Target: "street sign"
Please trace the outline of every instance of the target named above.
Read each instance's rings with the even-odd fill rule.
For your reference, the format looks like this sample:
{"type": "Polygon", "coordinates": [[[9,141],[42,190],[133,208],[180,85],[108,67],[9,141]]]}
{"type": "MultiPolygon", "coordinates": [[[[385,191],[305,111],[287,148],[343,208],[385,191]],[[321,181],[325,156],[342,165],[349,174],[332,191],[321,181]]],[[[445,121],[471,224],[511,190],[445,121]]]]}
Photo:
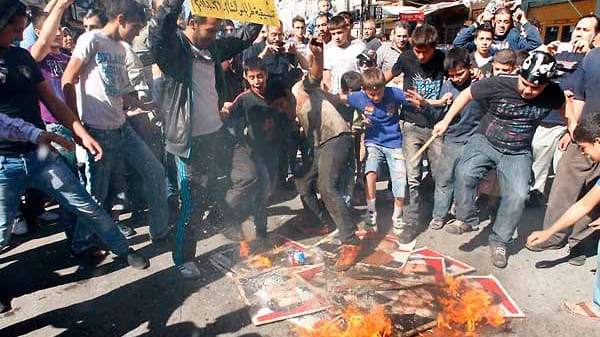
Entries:
{"type": "Polygon", "coordinates": [[[401,21],[414,22],[420,22],[424,21],[425,17],[424,12],[420,11],[422,12],[412,13],[399,13],[399,18],[401,21]]]}

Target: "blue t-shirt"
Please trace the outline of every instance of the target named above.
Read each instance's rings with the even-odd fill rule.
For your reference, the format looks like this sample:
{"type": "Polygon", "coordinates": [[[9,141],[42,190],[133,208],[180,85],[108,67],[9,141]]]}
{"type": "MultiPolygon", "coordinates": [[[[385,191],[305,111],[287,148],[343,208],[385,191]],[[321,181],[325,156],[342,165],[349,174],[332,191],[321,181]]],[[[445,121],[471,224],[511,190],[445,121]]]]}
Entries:
{"type": "Polygon", "coordinates": [[[350,93],[348,96],[348,103],[369,119],[371,123],[366,129],[365,134],[365,145],[373,144],[389,148],[402,148],[402,136],[399,123],[400,119],[399,110],[402,104],[408,104],[403,91],[397,88],[390,87],[386,87],[381,102],[376,104],[371,101],[364,91],[350,93]]]}
{"type": "MultiPolygon", "coordinates": [[[[482,117],[482,111],[479,103],[475,101],[470,101],[463,109],[460,113],[459,117],[456,117],[449,126],[445,134],[444,139],[445,142],[460,143],[464,143],[475,133],[479,126],[480,121],[482,117]]],[[[443,85],[440,93],[440,97],[447,93],[451,93],[454,100],[458,96],[461,91],[470,85],[470,83],[465,83],[463,88],[457,88],[450,80],[446,80],[443,85]]],[[[445,107],[440,108],[445,110],[445,107]]]]}

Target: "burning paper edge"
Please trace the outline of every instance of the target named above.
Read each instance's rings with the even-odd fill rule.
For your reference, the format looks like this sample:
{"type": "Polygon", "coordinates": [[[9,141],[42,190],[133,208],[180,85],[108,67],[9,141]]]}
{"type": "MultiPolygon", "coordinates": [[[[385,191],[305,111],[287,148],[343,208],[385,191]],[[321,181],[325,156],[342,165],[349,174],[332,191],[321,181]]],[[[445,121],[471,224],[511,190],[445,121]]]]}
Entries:
{"type": "Polygon", "coordinates": [[[412,252],[413,254],[425,257],[439,257],[443,258],[451,264],[462,270],[456,273],[451,273],[447,271],[447,275],[455,277],[471,273],[477,270],[476,268],[469,265],[465,263],[450,256],[441,253],[431,248],[425,246],[417,249],[412,252]],[[432,253],[431,255],[427,255],[420,253],[426,250],[432,253]]]}
{"type": "MultiPolygon", "coordinates": [[[[516,313],[508,312],[508,309],[504,306],[500,305],[501,312],[505,318],[525,318],[526,316],[522,311],[514,300],[496,277],[490,274],[485,276],[464,276],[464,279],[469,280],[473,280],[477,282],[477,280],[486,279],[493,281],[500,291],[517,311],[516,313]]],[[[478,281],[478,283],[485,289],[489,291],[490,289],[486,287],[478,281]]],[[[503,304],[503,302],[499,303],[503,304]]]]}

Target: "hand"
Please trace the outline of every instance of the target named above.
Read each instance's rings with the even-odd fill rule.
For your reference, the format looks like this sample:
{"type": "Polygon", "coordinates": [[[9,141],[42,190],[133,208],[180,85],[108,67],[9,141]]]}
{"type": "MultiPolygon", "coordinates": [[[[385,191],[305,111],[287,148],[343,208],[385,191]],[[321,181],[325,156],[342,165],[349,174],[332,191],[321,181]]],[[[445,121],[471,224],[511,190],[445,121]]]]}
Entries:
{"type": "Polygon", "coordinates": [[[451,105],[453,100],[453,97],[451,93],[450,92],[446,92],[441,98],[442,101],[445,101],[446,106],[447,105],[451,105]]]}
{"type": "Polygon", "coordinates": [[[233,103],[231,102],[224,102],[222,109],[220,110],[220,114],[222,119],[226,119],[230,114],[230,110],[233,105],[233,103]]]}
{"type": "Polygon", "coordinates": [[[89,135],[87,135],[81,138],[81,145],[90,152],[93,156],[94,157],[94,161],[98,161],[102,158],[103,154],[103,150],[99,143],[93,138],[89,135]]]}
{"type": "Polygon", "coordinates": [[[591,222],[588,226],[592,228],[595,231],[600,231],[600,218],[597,218],[597,219],[591,222]]]}
{"type": "Polygon", "coordinates": [[[73,142],[57,134],[50,132],[44,131],[36,138],[36,143],[41,146],[45,146],[46,147],[53,152],[57,153],[58,151],[52,143],[58,144],[64,148],[69,151],[74,151],[74,146],[73,142]]]}
{"type": "MultiPolygon", "coordinates": [[[[546,47],[546,51],[553,56],[556,55],[561,44],[561,41],[554,41],[544,46],[546,47]]],[[[539,49],[542,50],[544,49],[539,49]]]]}
{"type": "Polygon", "coordinates": [[[471,71],[471,79],[474,80],[479,80],[483,78],[485,74],[484,73],[480,68],[472,68],[471,71]]]}
{"type": "Polygon", "coordinates": [[[553,234],[552,232],[545,230],[543,231],[535,231],[528,236],[527,241],[527,246],[531,247],[542,244],[544,242],[551,238],[553,234]]]}
{"type": "Polygon", "coordinates": [[[525,14],[521,8],[519,8],[513,12],[513,17],[515,21],[519,21],[521,24],[522,25],[526,24],[528,21],[525,15],[525,14]]]}
{"type": "Polygon", "coordinates": [[[290,42],[290,43],[286,45],[285,49],[288,54],[296,54],[298,51],[295,43],[294,42],[290,42]]]}
{"type": "Polygon", "coordinates": [[[588,52],[590,49],[590,45],[582,39],[577,39],[571,42],[572,46],[572,52],[575,53],[580,53],[584,54],[588,52]]]}
{"type": "Polygon", "coordinates": [[[127,117],[132,117],[143,114],[148,114],[152,112],[153,111],[145,110],[144,110],[140,108],[135,108],[137,109],[125,111],[127,112],[126,113],[127,117]]]}
{"type": "Polygon", "coordinates": [[[426,107],[427,103],[425,99],[415,90],[411,89],[407,89],[405,93],[406,99],[414,106],[418,109],[422,109],[426,107]]]}
{"type": "Polygon", "coordinates": [[[436,137],[440,137],[444,135],[444,134],[447,130],[449,125],[448,121],[447,123],[444,119],[439,122],[435,124],[432,130],[432,135],[435,135],[436,137]]]}
{"type": "Polygon", "coordinates": [[[63,8],[63,9],[68,7],[69,6],[73,3],[73,0],[61,0],[57,2],[57,7],[63,8]]]}
{"type": "Polygon", "coordinates": [[[367,117],[363,115],[361,115],[361,124],[366,127],[369,127],[371,124],[371,120],[367,117]]]}
{"type": "Polygon", "coordinates": [[[276,45],[266,44],[265,48],[264,49],[260,54],[259,57],[262,58],[267,55],[271,54],[275,54],[279,53],[279,51],[280,47],[276,45]]]}
{"type": "Polygon", "coordinates": [[[563,152],[566,151],[568,146],[571,142],[571,137],[569,133],[567,131],[559,140],[557,146],[558,149],[563,152]]]}
{"type": "Polygon", "coordinates": [[[309,49],[314,56],[319,55],[323,53],[324,47],[323,42],[322,42],[315,38],[313,38],[309,43],[309,49]]]}

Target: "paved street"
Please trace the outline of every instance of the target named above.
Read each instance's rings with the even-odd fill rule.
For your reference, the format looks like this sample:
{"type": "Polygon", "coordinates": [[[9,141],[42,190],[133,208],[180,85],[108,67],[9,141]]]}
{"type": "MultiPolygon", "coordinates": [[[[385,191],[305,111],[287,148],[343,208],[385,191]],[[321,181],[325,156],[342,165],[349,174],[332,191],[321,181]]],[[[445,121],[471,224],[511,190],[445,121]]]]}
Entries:
{"type": "MultiPolygon", "coordinates": [[[[118,265],[109,257],[96,268],[78,267],[77,261],[69,257],[63,233],[55,226],[50,225],[20,239],[23,244],[0,256],[1,289],[9,289],[15,296],[12,302],[13,311],[0,316],[0,337],[29,336],[242,336],[246,337],[291,336],[289,324],[284,322],[258,327],[253,326],[235,285],[227,276],[212,266],[208,260],[210,252],[230,242],[212,228],[201,228],[197,231],[198,241],[197,260],[204,273],[202,279],[191,281],[181,279],[172,263],[170,251],[152,246],[145,226],[137,228],[138,235],[129,240],[135,248],[151,258],[151,268],[142,272],[118,265]]],[[[567,254],[566,250],[533,253],[523,248],[524,239],[534,229],[539,228],[543,217],[543,209],[528,209],[521,222],[518,239],[512,248],[508,267],[501,271],[489,264],[487,241],[488,228],[461,236],[451,236],[444,231],[427,231],[418,236],[417,247],[428,246],[477,267],[477,275],[493,274],[499,279],[528,317],[510,322],[508,331],[499,331],[486,336],[559,337],[579,336],[600,337],[600,325],[596,322],[575,318],[560,310],[562,302],[591,299],[596,258],[591,256],[583,267],[573,267],[561,259],[567,254]],[[540,260],[557,260],[558,265],[549,269],[534,269],[534,263],[540,260]]],[[[269,230],[299,238],[294,228],[301,223],[299,199],[290,194],[286,200],[269,207],[269,230]]],[[[380,211],[383,222],[390,223],[390,209],[380,211]]],[[[318,238],[304,238],[309,243],[318,238]]],[[[378,203],[382,205],[383,191],[378,203]]]]}

